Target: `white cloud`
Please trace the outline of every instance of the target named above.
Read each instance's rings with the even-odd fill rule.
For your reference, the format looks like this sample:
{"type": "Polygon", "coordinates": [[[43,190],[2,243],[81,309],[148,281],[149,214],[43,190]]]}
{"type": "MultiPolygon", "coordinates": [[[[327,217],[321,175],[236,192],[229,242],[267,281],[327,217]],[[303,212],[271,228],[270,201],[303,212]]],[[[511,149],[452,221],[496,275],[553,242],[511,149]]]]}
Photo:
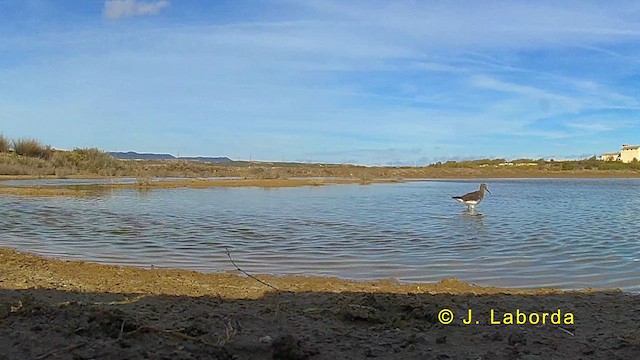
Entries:
{"type": "MultiPolygon", "coordinates": [[[[96,119],[81,137],[87,139],[96,129],[113,134],[110,143],[104,136],[86,144],[127,149],[129,139],[139,150],[191,154],[226,154],[233,157],[275,159],[309,156],[312,160],[367,163],[413,162],[416,157],[451,159],[513,154],[512,142],[532,153],[580,153],[586,146],[578,140],[590,139],[604,131],[612,138],[625,129],[622,119],[636,125],[640,102],[632,76],[640,71],[640,54],[634,45],[640,26],[631,18],[639,11],[622,6],[580,6],[580,12],[568,11],[576,6],[516,3],[485,6],[452,2],[442,5],[411,1],[405,5],[379,2],[314,0],[310,2],[291,1],[292,11],[240,21],[225,18],[166,26],[159,24],[119,29],[94,26],[71,32],[61,31],[19,35],[0,35],[0,50],[27,58],[0,70],[4,90],[0,89],[0,108],[14,105],[23,110],[10,117],[32,119],[34,131],[41,128],[37,123],[49,118],[52,106],[58,108],[54,118],[76,128],[88,118],[96,119]],[[152,127],[170,134],[184,130],[180,138],[154,145],[147,130],[152,127]],[[45,66],[32,54],[51,53],[45,66]],[[471,129],[477,137],[471,140],[460,134],[471,129]],[[221,128],[229,141],[205,141],[220,138],[221,128]],[[41,89],[55,89],[55,100],[41,89]],[[119,137],[122,128],[129,129],[130,137],[119,137]],[[424,148],[423,153],[411,153],[412,148],[424,148]],[[344,153],[332,154],[326,149],[338,149],[344,153]],[[548,149],[555,142],[565,147],[548,149]]],[[[157,14],[170,4],[165,0],[105,0],[103,17],[110,20],[157,14]]],[[[68,139],[68,146],[76,146],[77,137],[68,139]]]]}
{"type": "Polygon", "coordinates": [[[482,88],[490,90],[508,93],[516,93],[521,95],[532,96],[543,98],[551,98],[563,100],[567,98],[566,97],[554,94],[549,92],[532,86],[516,84],[503,81],[491,77],[479,75],[481,76],[476,76],[471,79],[472,85],[482,88]]]}
{"type": "Polygon", "coordinates": [[[136,16],[157,15],[164,8],[169,6],[170,4],[168,0],[163,0],[151,2],[147,2],[135,0],[106,0],[103,13],[106,18],[111,20],[115,20],[123,18],[136,16]]]}

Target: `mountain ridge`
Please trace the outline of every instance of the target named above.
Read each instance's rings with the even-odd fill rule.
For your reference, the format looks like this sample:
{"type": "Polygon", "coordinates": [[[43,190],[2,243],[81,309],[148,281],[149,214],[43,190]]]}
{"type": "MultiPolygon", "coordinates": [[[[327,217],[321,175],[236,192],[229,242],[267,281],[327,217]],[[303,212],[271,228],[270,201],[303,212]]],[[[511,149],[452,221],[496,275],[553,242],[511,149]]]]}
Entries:
{"type": "Polygon", "coordinates": [[[233,161],[227,157],[204,157],[200,156],[196,157],[177,157],[171,154],[163,153],[140,153],[132,151],[126,152],[109,152],[109,155],[113,157],[118,159],[129,160],[179,160],[196,161],[218,163],[229,163],[233,161]]]}

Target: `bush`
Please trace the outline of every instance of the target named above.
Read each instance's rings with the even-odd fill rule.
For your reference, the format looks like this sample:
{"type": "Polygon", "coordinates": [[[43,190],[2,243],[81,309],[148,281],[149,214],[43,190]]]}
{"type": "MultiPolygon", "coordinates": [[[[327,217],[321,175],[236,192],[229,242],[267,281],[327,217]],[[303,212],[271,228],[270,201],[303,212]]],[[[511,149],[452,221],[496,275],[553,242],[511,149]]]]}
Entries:
{"type": "Polygon", "coordinates": [[[4,136],[5,135],[0,134],[0,153],[6,153],[10,151],[10,140],[4,136]]]}
{"type": "Polygon", "coordinates": [[[273,168],[269,169],[262,167],[254,167],[249,170],[249,172],[251,176],[251,178],[260,179],[278,179],[280,178],[280,174],[278,173],[277,169],[273,168]]]}
{"type": "Polygon", "coordinates": [[[115,175],[119,170],[123,170],[122,162],[112,157],[108,153],[95,148],[76,148],[71,151],[58,151],[53,158],[53,162],[56,167],[67,168],[71,168],[73,172],[78,172],[110,176],[115,175]]]}
{"type": "Polygon", "coordinates": [[[40,158],[21,156],[14,156],[7,154],[0,154],[0,175],[49,175],[54,174],[54,169],[48,161],[40,158]]]}
{"type": "Polygon", "coordinates": [[[53,154],[53,149],[48,145],[44,145],[37,140],[29,138],[23,138],[25,139],[13,140],[13,148],[16,154],[24,156],[40,158],[49,160],[53,154]]]}

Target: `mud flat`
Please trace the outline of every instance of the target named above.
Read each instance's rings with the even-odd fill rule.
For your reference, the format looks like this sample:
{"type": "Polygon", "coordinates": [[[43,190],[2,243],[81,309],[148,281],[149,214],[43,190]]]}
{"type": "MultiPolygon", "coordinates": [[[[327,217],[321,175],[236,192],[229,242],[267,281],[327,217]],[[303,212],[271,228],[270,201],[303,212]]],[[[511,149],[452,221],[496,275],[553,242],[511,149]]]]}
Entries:
{"type": "Polygon", "coordinates": [[[135,183],[94,184],[78,185],[50,185],[46,186],[34,185],[6,186],[0,182],[0,195],[43,196],[81,196],[119,189],[131,189],[144,190],[163,189],[184,188],[201,189],[219,187],[247,187],[276,188],[310,186],[319,186],[343,184],[357,184],[366,185],[374,183],[397,183],[403,180],[389,179],[379,179],[367,181],[356,179],[244,179],[215,180],[186,179],[182,180],[150,181],[135,183]]]}
{"type": "Polygon", "coordinates": [[[432,284],[402,284],[391,280],[359,282],[331,278],[290,276],[282,277],[256,275],[265,285],[252,278],[230,273],[205,274],[192,271],[111,266],[77,261],[61,261],[0,248],[0,350],[0,359],[138,359],[360,359],[369,358],[398,359],[548,359],[553,358],[640,359],[640,296],[615,290],[604,291],[584,290],[570,292],[552,289],[512,289],[481,287],[451,279],[432,284]],[[456,314],[449,325],[442,324],[439,317],[444,308],[456,314]],[[466,324],[470,308],[473,320],[466,324]]]}

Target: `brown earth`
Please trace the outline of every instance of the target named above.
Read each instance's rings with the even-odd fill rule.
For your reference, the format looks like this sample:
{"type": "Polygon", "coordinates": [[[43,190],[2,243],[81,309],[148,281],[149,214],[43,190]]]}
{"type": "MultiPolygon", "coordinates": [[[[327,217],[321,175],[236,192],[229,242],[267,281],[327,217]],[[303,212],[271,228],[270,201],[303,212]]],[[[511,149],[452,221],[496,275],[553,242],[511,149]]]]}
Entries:
{"type": "Polygon", "coordinates": [[[640,359],[640,296],[617,291],[584,291],[567,292],[551,289],[522,290],[481,287],[451,279],[434,284],[403,284],[393,281],[357,282],[324,277],[256,276],[269,287],[251,278],[228,273],[209,274],[171,269],[144,269],[49,259],[0,248],[0,350],[0,359],[358,359],[371,358],[394,359],[640,359]],[[490,324],[492,308],[495,321],[504,322],[505,313],[561,313],[561,324],[553,324],[548,316],[545,324],[490,324]],[[457,316],[450,325],[441,324],[437,315],[444,309],[451,309],[457,316]],[[463,324],[470,308],[474,317],[470,325],[463,324]],[[573,324],[566,316],[573,314],[573,324]]]}
{"type": "Polygon", "coordinates": [[[262,187],[266,188],[279,187],[316,186],[338,184],[351,184],[386,183],[397,182],[401,180],[378,179],[369,181],[365,181],[357,179],[242,179],[236,180],[234,179],[224,180],[189,179],[191,180],[175,180],[151,182],[146,182],[143,184],[115,184],[104,185],[104,187],[117,188],[176,188],[181,187],[196,188],[225,187],[262,187]]]}
{"type": "Polygon", "coordinates": [[[41,196],[45,197],[48,196],[82,196],[88,194],[88,192],[84,190],[62,188],[44,187],[6,187],[0,185],[0,194],[8,195],[31,196],[41,196]]]}
{"type": "Polygon", "coordinates": [[[187,179],[183,180],[150,181],[142,183],[112,184],[66,185],[44,186],[37,185],[5,186],[0,183],[0,194],[27,196],[81,196],[101,193],[121,189],[133,189],[142,190],[184,188],[200,189],[216,187],[250,187],[273,188],[309,186],[320,186],[342,184],[358,184],[365,185],[373,183],[397,183],[401,180],[381,179],[366,181],[354,179],[240,179],[218,180],[187,179]]]}

